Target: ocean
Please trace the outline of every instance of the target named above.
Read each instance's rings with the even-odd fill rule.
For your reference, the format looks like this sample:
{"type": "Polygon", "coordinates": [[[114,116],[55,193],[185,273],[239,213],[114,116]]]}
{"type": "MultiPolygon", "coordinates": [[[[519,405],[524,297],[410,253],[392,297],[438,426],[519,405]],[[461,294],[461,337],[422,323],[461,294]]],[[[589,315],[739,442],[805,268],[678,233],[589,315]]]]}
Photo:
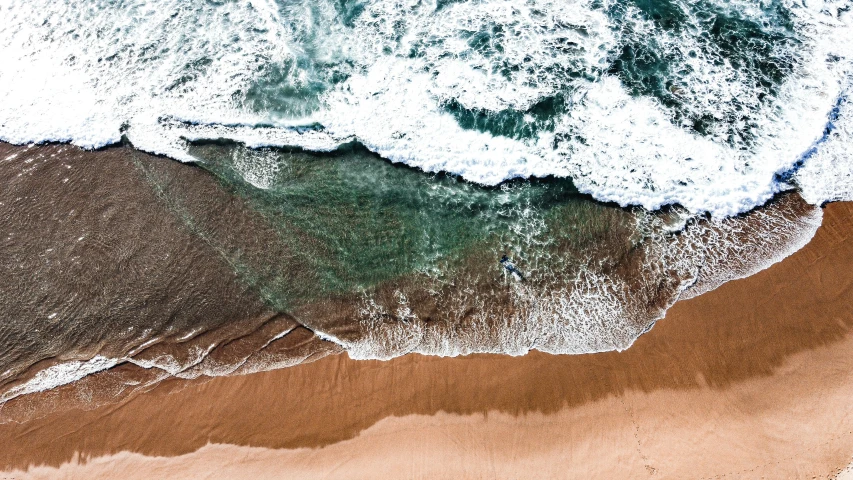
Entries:
{"type": "Polygon", "coordinates": [[[243,373],[300,363],[316,352],[346,351],[354,359],[386,359],[409,353],[450,356],[481,352],[520,355],[534,349],[561,355],[626,349],[676,302],[761,270],[806,245],[820,224],[822,203],[853,198],[853,10],[845,1],[636,0],[550,1],[111,1],[53,2],[5,0],[0,7],[0,175],[2,302],[0,306],[0,402],[50,390],[126,364],[181,377],[243,373]],[[268,351],[294,332],[312,340],[292,341],[279,355],[268,351]]]}

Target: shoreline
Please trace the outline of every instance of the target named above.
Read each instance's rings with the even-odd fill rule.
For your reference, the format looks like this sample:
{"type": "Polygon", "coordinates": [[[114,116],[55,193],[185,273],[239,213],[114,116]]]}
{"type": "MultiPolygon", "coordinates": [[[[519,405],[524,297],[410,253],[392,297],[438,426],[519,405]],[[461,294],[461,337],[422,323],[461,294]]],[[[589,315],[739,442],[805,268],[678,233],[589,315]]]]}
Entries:
{"type": "MultiPolygon", "coordinates": [[[[682,216],[674,211],[649,219],[623,209],[604,208],[591,200],[561,219],[576,228],[561,231],[556,251],[582,259],[563,259],[557,272],[542,267],[544,283],[521,289],[507,288],[503,270],[494,268],[500,250],[474,252],[452,270],[461,277],[436,280],[413,271],[375,285],[368,309],[359,293],[351,291],[286,307],[279,295],[305,288],[304,280],[318,273],[294,261],[268,266],[267,258],[298,258],[306,252],[293,244],[319,242],[304,231],[284,231],[233,185],[208,171],[123,147],[87,152],[71,146],[54,144],[23,148],[0,143],[6,161],[1,172],[10,183],[0,202],[13,207],[2,226],[8,229],[4,290],[12,293],[0,313],[24,321],[8,323],[6,343],[12,365],[0,377],[0,389],[39,389],[40,375],[74,370],[95,357],[133,364],[165,376],[192,377],[246,373],[299,360],[277,354],[278,339],[297,325],[317,334],[317,347],[325,351],[349,350],[357,358],[382,358],[413,351],[442,356],[482,351],[574,353],[625,349],[678,298],[716,287],[721,282],[750,274],[798,249],[816,230],[823,212],[794,194],[780,195],[759,210],[722,224],[691,227],[681,219],[680,235],[637,237],[636,221],[655,232],[682,216]],[[683,261],[675,258],[685,251],[694,253],[683,261]],[[682,293],[685,278],[693,287],[682,293]],[[192,352],[206,351],[199,360],[192,352]],[[97,327],[106,319],[110,328],[97,327]],[[740,255],[726,255],[728,247],[740,255]],[[402,297],[408,310],[399,308],[402,297]],[[108,165],[113,173],[102,175],[108,165]]],[[[14,406],[3,404],[0,422],[13,418],[14,406]]],[[[345,272],[331,276],[336,281],[348,277],[345,272]]]]}
{"type": "Polygon", "coordinates": [[[738,477],[796,478],[814,475],[829,478],[847,467],[853,452],[853,408],[846,403],[853,392],[853,286],[853,203],[837,203],[826,206],[823,224],[808,246],[772,267],[689,300],[677,302],[657,325],[626,351],[558,357],[536,352],[520,358],[489,354],[445,359],[410,355],[387,361],[353,361],[339,354],[291,368],[242,376],[216,378],[199,384],[168,381],[121,404],[84,411],[58,412],[21,425],[0,425],[0,436],[17,440],[0,457],[0,467],[22,477],[28,465],[46,465],[31,471],[33,478],[58,476],[93,478],[156,471],[175,478],[197,476],[207,469],[217,479],[238,471],[262,478],[288,471],[301,477],[324,476],[348,461],[347,475],[355,478],[381,475],[441,477],[430,465],[447,466],[448,476],[479,478],[485,472],[510,471],[523,478],[549,462],[555,468],[583,465],[577,474],[653,475],[657,478],[693,478],[738,473],[738,477]],[[379,470],[375,460],[381,454],[387,470],[379,470]]]}

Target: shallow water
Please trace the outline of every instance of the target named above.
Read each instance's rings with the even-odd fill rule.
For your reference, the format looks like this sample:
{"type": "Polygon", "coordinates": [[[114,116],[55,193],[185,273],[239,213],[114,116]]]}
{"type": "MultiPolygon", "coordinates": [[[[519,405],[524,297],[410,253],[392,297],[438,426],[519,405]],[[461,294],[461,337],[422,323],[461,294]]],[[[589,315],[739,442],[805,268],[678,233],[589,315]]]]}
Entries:
{"type": "Polygon", "coordinates": [[[290,297],[319,298],[336,293],[362,291],[405,274],[420,273],[437,276],[450,276],[470,251],[486,252],[493,257],[494,270],[502,270],[499,261],[506,254],[525,273],[526,282],[535,282],[553,267],[548,264],[585,263],[592,252],[589,246],[610,234],[609,229],[632,229],[631,215],[614,207],[601,205],[578,193],[569,180],[557,179],[509,182],[497,187],[482,187],[449,175],[425,175],[413,169],[394,165],[363,149],[326,155],[210,144],[189,150],[204,162],[201,167],[211,170],[244,197],[276,227],[278,241],[286,245],[291,256],[275,269],[282,274],[281,284],[287,284],[291,273],[308,271],[313,277],[298,283],[303,292],[282,292],[280,307],[286,308],[290,297]],[[548,253],[559,244],[564,254],[551,260],[548,253]],[[604,212],[615,211],[625,225],[612,221],[604,212]]]}
{"type": "Polygon", "coordinates": [[[440,355],[494,352],[518,355],[533,349],[556,353],[585,353],[627,348],[677,301],[765,268],[806,244],[820,223],[822,201],[853,199],[853,134],[850,99],[853,71],[853,14],[847,2],[630,0],[302,1],[99,0],[47,2],[11,0],[0,6],[0,140],[14,144],[49,143],[35,148],[2,144],[0,211],[1,269],[0,377],[3,401],[130,365],[142,366],[154,378],[244,373],[298,363],[316,353],[345,351],[354,358],[388,358],[412,352],[440,355]]]}

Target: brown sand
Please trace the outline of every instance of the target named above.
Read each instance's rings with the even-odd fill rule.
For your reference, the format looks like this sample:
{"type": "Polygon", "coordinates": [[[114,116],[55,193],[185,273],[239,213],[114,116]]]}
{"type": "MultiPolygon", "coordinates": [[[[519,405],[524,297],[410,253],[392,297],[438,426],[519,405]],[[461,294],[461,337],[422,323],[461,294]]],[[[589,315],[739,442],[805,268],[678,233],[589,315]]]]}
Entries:
{"type": "MultiPolygon", "coordinates": [[[[61,144],[21,147],[0,142],[0,303],[0,396],[29,380],[45,368],[72,360],[87,360],[97,355],[113,358],[132,356],[134,361],[150,365],[165,357],[184,367],[183,376],[240,369],[247,373],[271,365],[289,365],[341,350],[333,343],[322,341],[289,316],[272,311],[234,270],[234,250],[227,241],[249,231],[257,235],[241,235],[241,250],[282,255],[263,219],[204,170],[118,146],[92,152],[61,144]],[[210,349],[203,362],[194,363],[195,351],[210,349]]],[[[69,388],[53,389],[36,395],[39,407],[32,410],[29,400],[0,403],[0,424],[11,418],[19,421],[51,410],[111,402],[146,389],[169,374],[162,370],[123,365],[89,377],[69,388]]]]}
{"type": "Polygon", "coordinates": [[[535,353],[519,358],[483,355],[445,359],[411,355],[388,362],[352,361],[340,355],[297,367],[247,376],[219,378],[170,393],[170,383],[122,404],[83,412],[58,412],[28,423],[0,425],[0,466],[12,471],[35,464],[45,466],[7,473],[6,477],[121,478],[583,478],[829,478],[848,466],[853,450],[853,203],[828,205],[823,226],[809,246],[766,271],[675,306],[659,324],[626,352],[575,356],[553,356],[535,353]]]}

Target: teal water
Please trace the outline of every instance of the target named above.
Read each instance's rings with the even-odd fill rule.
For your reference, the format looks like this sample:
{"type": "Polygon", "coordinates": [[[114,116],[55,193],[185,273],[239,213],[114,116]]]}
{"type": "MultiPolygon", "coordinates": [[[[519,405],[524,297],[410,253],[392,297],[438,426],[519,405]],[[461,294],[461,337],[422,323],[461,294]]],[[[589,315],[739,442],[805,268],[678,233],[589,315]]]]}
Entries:
{"type": "Polygon", "coordinates": [[[471,256],[484,256],[491,274],[501,274],[500,258],[506,254],[524,273],[526,282],[541,283],[573,265],[584,264],[600,250],[617,252],[628,241],[622,237],[612,249],[602,242],[621,235],[630,228],[628,212],[615,206],[605,206],[579,193],[568,179],[549,179],[508,182],[497,187],[482,187],[449,175],[427,175],[409,167],[394,165],[359,147],[350,147],[335,153],[321,155],[283,149],[252,149],[230,144],[199,144],[191,151],[204,160],[203,168],[210,170],[266,218],[289,253],[289,258],[266,258],[242,274],[262,283],[268,299],[281,309],[333,295],[351,294],[368,291],[381,283],[420,273],[452,279],[459,267],[471,256]],[[246,180],[258,182],[259,176],[263,178],[263,189],[246,180]]]}
{"type": "MultiPolygon", "coordinates": [[[[781,0],[765,2],[746,8],[727,3],[668,0],[639,0],[594,1],[584,6],[605,16],[618,42],[594,46],[605,51],[599,64],[589,64],[583,59],[591,46],[579,43],[575,35],[585,38],[596,35],[585,25],[547,21],[548,7],[532,8],[528,16],[506,24],[496,20],[471,19],[469,27],[455,32],[424,34],[413,30],[418,22],[401,20],[391,23],[382,42],[384,55],[424,60],[424,71],[440,74],[439,59],[455,56],[463,60],[481,57],[487,59],[482,68],[490,75],[534,89],[545,87],[547,93],[525,108],[492,109],[467,106],[454,96],[442,100],[442,108],[456,119],[462,128],[517,139],[536,139],[541,132],[553,132],[556,120],[576,108],[571,96],[587,84],[608,75],[617,77],[632,95],[638,98],[654,98],[670,111],[673,122],[701,136],[718,136],[724,130],[727,143],[743,146],[754,140],[753,128],[781,86],[803,60],[802,34],[796,30],[789,5],[781,0]],[[734,83],[755,98],[708,101],[698,83],[718,81],[699,68],[726,70],[727,81],[734,83]],[[529,35],[527,22],[541,21],[537,34],[549,36],[546,51],[515,52],[510,45],[520,35],[529,35]],[[461,41],[467,46],[459,52],[448,45],[461,41]],[[435,57],[434,50],[446,52],[435,57]]],[[[306,14],[317,22],[295,25],[300,48],[298,56],[281,64],[264,65],[255,83],[245,93],[244,102],[258,113],[283,118],[301,118],[322,108],[321,96],[360,71],[345,45],[330,46],[322,35],[364,27],[371,14],[364,9],[369,2],[354,0],[333,2],[337,15],[333,20],[318,7],[284,2],[278,6],[284,19],[306,14]]],[[[413,7],[414,15],[426,15],[430,8],[420,5],[413,7]]],[[[450,3],[462,4],[466,2],[440,2],[434,8],[438,13],[450,3]]]]}
{"type": "Polygon", "coordinates": [[[723,217],[746,212],[796,184],[792,174],[811,153],[830,126],[833,108],[847,97],[853,76],[853,32],[848,1],[834,0],[819,2],[720,0],[457,0],[278,0],[213,2],[198,0],[90,0],[84,1],[8,0],[8,27],[0,31],[4,68],[0,73],[0,139],[14,143],[61,141],[92,149],[119,142],[123,135],[138,149],[188,162],[197,161],[185,141],[227,140],[252,146],[275,146],[326,153],[354,142],[390,161],[492,187],[512,179],[560,177],[599,200],[654,210],[673,204],[723,217]]]}

